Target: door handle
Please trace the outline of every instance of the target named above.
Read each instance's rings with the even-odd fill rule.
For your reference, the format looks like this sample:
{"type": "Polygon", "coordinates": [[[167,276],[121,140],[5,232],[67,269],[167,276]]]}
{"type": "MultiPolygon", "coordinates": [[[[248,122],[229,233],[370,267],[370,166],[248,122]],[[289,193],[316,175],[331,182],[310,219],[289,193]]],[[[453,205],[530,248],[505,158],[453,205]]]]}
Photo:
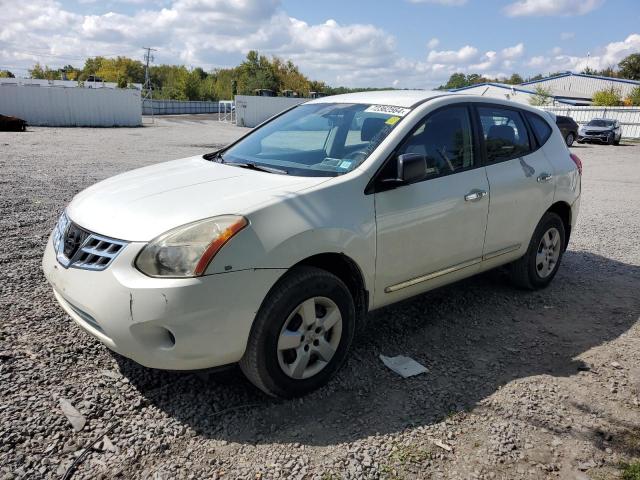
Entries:
{"type": "Polygon", "coordinates": [[[540,174],[537,178],[537,181],[540,183],[550,182],[549,181],[554,177],[550,174],[545,172],[545,173],[540,174]]]}
{"type": "Polygon", "coordinates": [[[476,189],[474,189],[464,196],[464,200],[466,201],[473,202],[478,201],[485,197],[488,193],[487,191],[476,189]]]}

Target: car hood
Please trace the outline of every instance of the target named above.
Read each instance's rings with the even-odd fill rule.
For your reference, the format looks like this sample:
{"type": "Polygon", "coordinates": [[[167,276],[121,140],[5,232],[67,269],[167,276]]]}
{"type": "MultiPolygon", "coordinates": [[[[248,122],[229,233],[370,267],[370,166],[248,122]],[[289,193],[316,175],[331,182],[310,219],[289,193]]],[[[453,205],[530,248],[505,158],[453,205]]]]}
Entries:
{"type": "Polygon", "coordinates": [[[598,132],[603,132],[610,131],[614,128],[612,127],[607,127],[591,126],[585,125],[580,128],[585,131],[587,131],[586,130],[598,132]]]}
{"type": "Polygon", "coordinates": [[[198,156],[158,164],[124,173],[100,182],[77,194],[67,208],[67,214],[73,222],[90,231],[113,238],[131,241],[148,241],[175,227],[205,218],[227,214],[247,214],[257,206],[330,180],[330,177],[299,177],[255,171],[211,162],[198,156]]]}

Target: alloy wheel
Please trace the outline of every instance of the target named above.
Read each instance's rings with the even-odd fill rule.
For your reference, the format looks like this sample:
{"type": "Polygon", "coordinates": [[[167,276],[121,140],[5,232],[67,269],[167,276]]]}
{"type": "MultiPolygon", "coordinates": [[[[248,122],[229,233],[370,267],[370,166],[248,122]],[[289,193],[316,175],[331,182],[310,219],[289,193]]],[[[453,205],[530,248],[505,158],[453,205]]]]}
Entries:
{"type": "Polygon", "coordinates": [[[557,265],[560,255],[561,249],[560,234],[557,228],[553,227],[548,229],[542,237],[537,250],[536,259],[536,272],[540,278],[546,278],[553,272],[557,265]]]}
{"type": "Polygon", "coordinates": [[[309,378],[317,374],[327,366],[337,351],[342,334],[342,314],[334,301],[326,297],[312,297],[303,302],[295,308],[284,323],[278,339],[277,352],[279,366],[286,375],[297,380],[309,378]]]}

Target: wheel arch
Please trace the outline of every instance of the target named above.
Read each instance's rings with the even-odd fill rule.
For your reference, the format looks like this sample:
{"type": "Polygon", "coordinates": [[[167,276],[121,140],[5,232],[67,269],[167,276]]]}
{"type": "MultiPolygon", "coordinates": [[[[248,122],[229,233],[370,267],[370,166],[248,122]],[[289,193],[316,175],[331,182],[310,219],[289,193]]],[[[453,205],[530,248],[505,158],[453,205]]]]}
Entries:
{"type": "Polygon", "coordinates": [[[327,252],[310,256],[301,260],[292,266],[292,269],[298,266],[312,266],[330,272],[342,280],[347,286],[353,297],[356,308],[358,323],[361,324],[369,308],[369,294],[362,271],[356,262],[350,257],[343,253],[327,252]]]}
{"type": "Polygon", "coordinates": [[[571,233],[571,220],[572,216],[571,207],[567,202],[561,201],[557,201],[546,211],[555,213],[561,218],[565,231],[565,242],[562,250],[566,251],[570,239],[571,233]]]}

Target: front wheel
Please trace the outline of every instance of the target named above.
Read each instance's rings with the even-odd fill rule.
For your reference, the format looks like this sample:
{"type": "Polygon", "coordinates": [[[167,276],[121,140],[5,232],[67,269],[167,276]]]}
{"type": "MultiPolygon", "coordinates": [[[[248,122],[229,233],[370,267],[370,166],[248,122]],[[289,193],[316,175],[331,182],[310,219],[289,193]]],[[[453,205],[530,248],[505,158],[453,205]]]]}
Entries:
{"type": "Polygon", "coordinates": [[[514,283],[519,287],[532,290],[546,287],[552,280],[556,274],[562,259],[565,242],[565,229],[562,220],[556,213],[546,211],[536,228],[532,237],[526,254],[511,265],[511,276],[514,283]]]}
{"type": "Polygon", "coordinates": [[[356,320],[355,305],[349,289],[338,277],[321,269],[305,266],[292,269],[272,289],[263,303],[254,322],[245,354],[240,362],[241,369],[253,384],[271,396],[287,398],[301,396],[326,384],[344,362],[354,336],[356,320]]]}

